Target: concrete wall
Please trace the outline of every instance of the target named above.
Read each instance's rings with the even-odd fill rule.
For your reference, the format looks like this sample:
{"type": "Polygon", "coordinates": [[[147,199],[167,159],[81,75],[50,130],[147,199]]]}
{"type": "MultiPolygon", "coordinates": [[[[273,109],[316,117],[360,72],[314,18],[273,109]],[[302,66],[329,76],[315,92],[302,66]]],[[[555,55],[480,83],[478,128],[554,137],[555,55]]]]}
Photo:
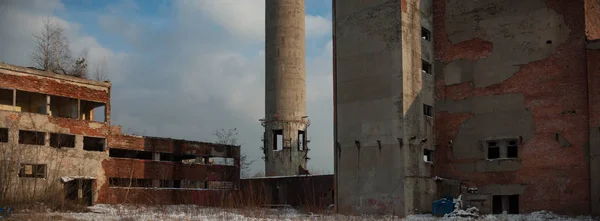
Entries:
{"type": "Polygon", "coordinates": [[[299,174],[299,166],[306,170],[306,155],[308,150],[298,150],[298,131],[306,131],[308,124],[306,117],[306,96],[305,25],[305,0],[266,0],[266,15],[265,24],[266,28],[265,55],[266,61],[265,120],[262,124],[265,128],[264,138],[265,170],[267,176],[295,175],[299,174]],[[274,137],[273,130],[283,130],[283,148],[279,147],[277,151],[273,151],[274,137]]]}
{"type": "Polygon", "coordinates": [[[600,215],[600,188],[594,188],[600,186],[600,41],[596,41],[592,42],[589,42],[587,46],[587,62],[589,97],[589,114],[590,112],[589,121],[589,154],[591,189],[591,194],[590,198],[591,204],[591,212],[595,215],[600,215]]]}
{"type": "Polygon", "coordinates": [[[583,1],[553,0],[538,0],[520,1],[516,0],[492,1],[434,0],[434,36],[436,60],[436,128],[437,142],[435,175],[465,181],[471,187],[477,187],[489,195],[502,195],[519,194],[520,213],[544,210],[567,214],[586,214],[590,212],[590,176],[588,156],[588,87],[584,39],[585,31],[583,1]],[[518,159],[487,159],[487,140],[513,138],[518,140],[518,159]]]}
{"type": "Polygon", "coordinates": [[[432,59],[432,50],[429,42],[421,44],[421,21],[426,27],[431,25],[430,1],[349,1],[335,1],[334,34],[335,93],[336,117],[336,192],[338,212],[345,213],[368,213],[405,215],[430,211],[436,186],[431,177],[432,164],[424,162],[423,155],[424,149],[434,149],[432,128],[433,120],[423,114],[423,103],[433,106],[433,78],[421,73],[421,59],[432,59]]]}

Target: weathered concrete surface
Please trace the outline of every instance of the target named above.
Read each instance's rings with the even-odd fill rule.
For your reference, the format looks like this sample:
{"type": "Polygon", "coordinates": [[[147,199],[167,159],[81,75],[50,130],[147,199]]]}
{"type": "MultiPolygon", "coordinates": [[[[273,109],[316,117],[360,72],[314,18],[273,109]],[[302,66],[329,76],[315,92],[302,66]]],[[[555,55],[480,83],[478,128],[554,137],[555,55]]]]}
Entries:
{"type": "MultiPolygon", "coordinates": [[[[520,213],[543,210],[567,214],[590,214],[590,165],[586,159],[589,134],[581,132],[589,130],[588,117],[588,88],[584,39],[585,29],[582,1],[554,0],[543,1],[539,0],[525,1],[510,0],[496,1],[474,1],[434,0],[434,38],[436,61],[436,116],[435,129],[437,140],[435,175],[468,182],[469,186],[480,187],[491,185],[526,185],[519,198],[520,213]],[[490,166],[485,158],[486,150],[477,148],[477,142],[496,137],[500,138],[517,137],[522,140],[518,148],[519,163],[506,160],[493,160],[497,165],[490,166]],[[561,148],[556,139],[557,132],[571,144],[571,148],[561,148]]],[[[489,188],[493,195],[502,193],[501,189],[489,188]]]]}
{"type": "MultiPolygon", "coordinates": [[[[587,69],[588,73],[589,115],[589,150],[590,176],[591,195],[590,197],[592,214],[596,215],[600,215],[600,188],[593,188],[600,186],[600,47],[593,50],[587,50],[587,69]]],[[[596,44],[600,46],[600,40],[587,45],[596,44]]]]}
{"type": "Polygon", "coordinates": [[[585,16],[586,34],[587,40],[596,40],[600,39],[600,1],[596,0],[585,0],[585,16]]]}
{"type": "Polygon", "coordinates": [[[433,106],[433,76],[421,73],[421,55],[432,64],[432,45],[421,40],[421,22],[431,30],[431,2],[390,0],[365,1],[335,1],[334,27],[336,86],[335,96],[337,121],[337,153],[336,188],[338,212],[347,214],[351,213],[394,214],[402,216],[415,213],[427,212],[434,197],[436,185],[431,178],[433,164],[422,161],[425,148],[433,149],[433,120],[423,114],[423,103],[433,106]]]}
{"type": "Polygon", "coordinates": [[[475,87],[485,87],[500,83],[511,77],[519,70],[518,66],[549,57],[556,48],[566,40],[569,31],[561,15],[548,8],[543,0],[514,1],[510,0],[494,1],[470,1],[466,3],[460,0],[447,0],[446,5],[446,16],[444,20],[448,39],[451,44],[456,44],[474,39],[479,39],[494,45],[493,52],[472,62],[459,61],[455,64],[451,63],[443,76],[448,76],[449,80],[446,84],[467,82],[472,80],[475,87]],[[454,77],[454,73],[461,73],[458,78],[454,77]]]}
{"type": "Polygon", "coordinates": [[[265,21],[266,29],[265,54],[266,61],[265,120],[265,131],[264,135],[265,171],[267,176],[294,175],[300,174],[299,167],[306,169],[306,160],[307,149],[299,150],[298,131],[306,131],[308,124],[306,114],[305,33],[305,0],[288,0],[284,1],[274,0],[266,0],[266,17],[265,21]],[[278,151],[273,151],[273,145],[275,141],[273,130],[283,130],[283,148],[279,147],[278,151]]]}

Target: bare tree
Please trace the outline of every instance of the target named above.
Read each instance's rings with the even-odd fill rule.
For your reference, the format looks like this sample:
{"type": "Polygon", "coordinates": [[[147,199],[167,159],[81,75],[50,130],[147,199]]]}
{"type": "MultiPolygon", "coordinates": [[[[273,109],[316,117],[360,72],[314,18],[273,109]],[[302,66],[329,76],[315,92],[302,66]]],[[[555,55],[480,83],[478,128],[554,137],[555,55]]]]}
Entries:
{"type": "MultiPolygon", "coordinates": [[[[238,136],[237,128],[235,128],[226,130],[225,129],[217,130],[214,135],[218,138],[217,139],[216,143],[220,144],[231,145],[239,145],[237,136],[238,136]]],[[[248,159],[246,154],[242,153],[240,153],[240,167],[241,176],[244,177],[248,176],[248,174],[250,170],[250,166],[254,161],[255,160],[250,160],[248,159]]]]}
{"type": "Polygon", "coordinates": [[[95,65],[93,72],[94,78],[94,80],[99,81],[104,81],[108,80],[107,76],[106,75],[106,71],[107,65],[106,60],[104,57],[101,61],[96,64],[95,65]]]}
{"type": "Polygon", "coordinates": [[[65,74],[68,74],[67,70],[72,63],[71,54],[69,47],[69,43],[64,30],[60,25],[56,24],[52,18],[46,17],[43,21],[43,26],[40,32],[33,35],[35,42],[35,49],[31,56],[32,60],[39,69],[65,74]]]}

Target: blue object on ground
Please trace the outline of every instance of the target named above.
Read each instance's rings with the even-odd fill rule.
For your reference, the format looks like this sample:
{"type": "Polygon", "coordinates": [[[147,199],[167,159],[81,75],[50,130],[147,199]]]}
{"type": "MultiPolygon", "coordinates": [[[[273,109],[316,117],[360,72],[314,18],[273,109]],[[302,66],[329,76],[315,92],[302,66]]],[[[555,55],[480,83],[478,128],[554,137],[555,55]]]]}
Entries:
{"type": "Polygon", "coordinates": [[[432,214],[439,217],[443,216],[446,214],[450,213],[454,210],[455,204],[453,201],[446,198],[432,202],[432,214]]]}
{"type": "Polygon", "coordinates": [[[0,219],[9,218],[12,213],[12,208],[8,207],[0,207],[0,219]]]}

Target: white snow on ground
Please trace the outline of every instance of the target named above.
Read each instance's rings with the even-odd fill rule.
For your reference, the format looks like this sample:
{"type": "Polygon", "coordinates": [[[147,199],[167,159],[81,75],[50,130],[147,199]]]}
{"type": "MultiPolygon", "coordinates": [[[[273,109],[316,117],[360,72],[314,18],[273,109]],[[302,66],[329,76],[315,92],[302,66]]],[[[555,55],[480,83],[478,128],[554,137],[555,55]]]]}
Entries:
{"type": "Polygon", "coordinates": [[[209,221],[221,221],[225,220],[238,221],[247,221],[306,220],[342,220],[346,221],[379,220],[433,221],[465,221],[469,220],[504,221],[590,221],[599,220],[588,216],[574,217],[559,216],[545,211],[541,211],[529,214],[517,215],[489,215],[477,218],[451,217],[435,217],[431,215],[412,215],[402,219],[397,217],[389,216],[354,216],[330,215],[304,214],[292,209],[234,209],[212,208],[204,208],[192,205],[176,205],[170,206],[148,207],[124,205],[108,205],[100,204],[89,208],[92,212],[80,213],[60,213],[54,212],[44,213],[44,216],[53,217],[62,217],[68,220],[103,221],[138,221],[177,220],[194,221],[198,220],[209,221]]]}

